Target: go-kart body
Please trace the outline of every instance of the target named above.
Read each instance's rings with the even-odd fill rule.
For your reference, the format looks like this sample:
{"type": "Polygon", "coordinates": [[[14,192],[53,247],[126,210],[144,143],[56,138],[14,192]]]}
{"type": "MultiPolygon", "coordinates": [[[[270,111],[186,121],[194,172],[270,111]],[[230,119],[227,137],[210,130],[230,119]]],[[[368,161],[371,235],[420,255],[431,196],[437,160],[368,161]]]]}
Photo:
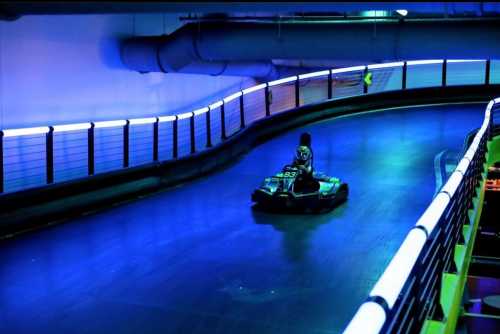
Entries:
{"type": "Polygon", "coordinates": [[[263,184],[252,193],[252,201],[256,202],[258,206],[270,209],[309,209],[313,210],[332,209],[347,199],[348,193],[348,185],[342,182],[337,178],[327,176],[322,173],[313,173],[312,177],[304,178],[304,172],[297,166],[288,165],[279,173],[274,176],[265,178],[263,184]]]}

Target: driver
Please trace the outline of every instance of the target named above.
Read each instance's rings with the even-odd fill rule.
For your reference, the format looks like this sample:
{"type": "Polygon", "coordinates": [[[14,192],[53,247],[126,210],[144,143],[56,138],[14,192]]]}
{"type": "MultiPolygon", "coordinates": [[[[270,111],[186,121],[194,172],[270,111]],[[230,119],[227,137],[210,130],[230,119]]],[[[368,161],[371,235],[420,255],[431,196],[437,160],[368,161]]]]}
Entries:
{"type": "Polygon", "coordinates": [[[302,172],[303,176],[307,177],[308,178],[312,178],[313,169],[312,164],[312,153],[311,149],[307,146],[303,145],[301,145],[297,147],[295,157],[292,165],[298,168],[302,172]]]}
{"type": "Polygon", "coordinates": [[[295,157],[292,165],[298,168],[301,172],[299,177],[297,181],[305,185],[310,184],[313,180],[313,153],[311,147],[311,135],[308,133],[302,133],[300,137],[299,146],[297,147],[295,157]]]}

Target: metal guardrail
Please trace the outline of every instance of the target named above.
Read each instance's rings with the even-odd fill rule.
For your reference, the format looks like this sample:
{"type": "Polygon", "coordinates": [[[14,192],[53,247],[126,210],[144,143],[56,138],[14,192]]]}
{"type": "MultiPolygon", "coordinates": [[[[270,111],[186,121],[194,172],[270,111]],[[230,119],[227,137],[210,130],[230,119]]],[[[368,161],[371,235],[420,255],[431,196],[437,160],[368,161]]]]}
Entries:
{"type": "Polygon", "coordinates": [[[472,199],[477,195],[476,190],[483,176],[488,141],[493,131],[493,111],[500,106],[500,97],[489,102],[486,109],[483,123],[465,154],[448,180],[409,233],[370,293],[366,302],[362,304],[344,332],[345,334],[358,333],[418,333],[426,319],[442,320],[444,315],[440,301],[441,280],[444,273],[458,273],[454,257],[455,245],[464,243],[463,226],[469,223],[468,210],[472,208],[472,199]]]}
{"type": "MultiPolygon", "coordinates": [[[[499,76],[492,68],[493,60],[420,60],[413,61],[375,64],[328,70],[280,79],[241,90],[201,109],[175,115],[13,129],[0,130],[0,194],[134,166],[181,158],[210,148],[222,142],[255,121],[306,104],[390,90],[400,90],[424,87],[458,85],[464,84],[488,85],[499,76]]],[[[394,333],[403,329],[407,332],[416,331],[426,318],[439,318],[442,314],[439,299],[441,273],[454,270],[453,249],[461,237],[461,230],[467,219],[467,213],[482,172],[487,138],[491,132],[493,107],[500,103],[500,98],[488,104],[483,125],[456,170],[411,231],[373,289],[367,301],[363,303],[344,333],[394,333]]],[[[500,70],[499,62],[494,64],[500,70]]]]}

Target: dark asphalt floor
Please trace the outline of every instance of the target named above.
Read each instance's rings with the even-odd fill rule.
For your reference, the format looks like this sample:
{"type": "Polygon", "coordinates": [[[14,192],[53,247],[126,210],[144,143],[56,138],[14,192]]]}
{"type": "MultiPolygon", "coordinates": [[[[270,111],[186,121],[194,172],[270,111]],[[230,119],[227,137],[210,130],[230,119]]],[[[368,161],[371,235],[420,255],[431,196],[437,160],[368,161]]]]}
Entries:
{"type": "Polygon", "coordinates": [[[365,298],[409,230],[430,202],[435,191],[434,156],[445,149],[460,151],[467,132],[481,125],[485,104],[408,108],[364,114],[325,121],[288,132],[256,148],[232,166],[220,172],[143,199],[0,243],[0,333],[339,333],[365,298]],[[301,131],[312,133],[316,169],[345,180],[350,186],[350,200],[332,212],[318,215],[285,215],[257,212],[251,209],[250,195],[264,177],[275,173],[292,159],[301,131]]]}

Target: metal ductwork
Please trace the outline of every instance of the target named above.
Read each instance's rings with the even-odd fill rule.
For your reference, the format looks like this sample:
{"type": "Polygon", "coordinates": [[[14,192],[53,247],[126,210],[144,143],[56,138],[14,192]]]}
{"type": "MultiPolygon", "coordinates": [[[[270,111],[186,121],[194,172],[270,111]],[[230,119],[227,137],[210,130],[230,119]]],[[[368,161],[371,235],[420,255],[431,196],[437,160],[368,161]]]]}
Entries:
{"type": "MultiPolygon", "coordinates": [[[[121,54],[123,63],[129,68],[142,73],[153,72],[201,74],[216,76],[220,75],[253,77],[268,80],[299,74],[311,70],[296,66],[281,66],[273,64],[272,60],[267,58],[247,60],[228,60],[224,59],[212,60],[200,56],[197,51],[197,38],[192,29],[193,25],[189,24],[168,36],[134,38],[125,41],[122,46],[121,54]]],[[[320,70],[320,66],[313,69],[320,70]]]]}
{"type": "Polygon", "coordinates": [[[406,9],[413,13],[457,15],[461,16],[472,13],[478,15],[485,13],[499,14],[500,6],[497,2],[444,2],[438,1],[416,2],[333,2],[301,1],[281,3],[277,1],[268,2],[264,1],[239,2],[236,6],[234,2],[218,1],[214,2],[192,1],[147,1],[130,0],[126,1],[60,1],[56,4],[52,1],[0,1],[0,12],[7,12],[17,15],[43,15],[66,14],[98,14],[121,13],[257,13],[269,13],[279,15],[286,13],[295,13],[302,15],[309,13],[338,13],[342,15],[353,12],[375,10],[391,10],[406,9]]]}
{"type": "Polygon", "coordinates": [[[500,21],[495,19],[489,20],[435,20],[391,21],[382,19],[376,22],[333,22],[309,23],[305,22],[276,24],[268,23],[238,23],[216,22],[188,24],[168,36],[150,37],[138,37],[124,41],[122,48],[122,59],[125,65],[132,70],[143,72],[172,72],[235,75],[261,77],[272,76],[279,72],[272,63],[272,59],[288,59],[301,60],[326,59],[343,61],[347,60],[365,63],[382,60],[464,58],[492,58],[500,56],[500,21]]]}

